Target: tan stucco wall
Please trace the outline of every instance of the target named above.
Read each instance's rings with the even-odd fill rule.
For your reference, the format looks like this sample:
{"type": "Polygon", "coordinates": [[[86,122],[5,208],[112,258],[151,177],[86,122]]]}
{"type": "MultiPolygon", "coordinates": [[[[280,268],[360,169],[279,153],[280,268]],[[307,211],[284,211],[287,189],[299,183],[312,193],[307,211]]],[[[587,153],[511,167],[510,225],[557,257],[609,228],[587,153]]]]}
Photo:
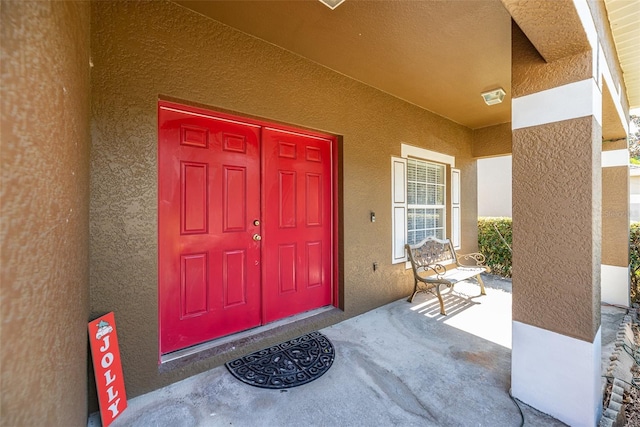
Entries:
{"type": "Polygon", "coordinates": [[[552,1],[536,2],[517,0],[502,0],[503,4],[514,20],[523,31],[539,53],[548,62],[556,62],[560,59],[573,56],[589,50],[589,43],[582,30],[582,25],[575,7],[572,1],[552,1]]]}
{"type": "MultiPolygon", "coordinates": [[[[629,238],[629,215],[630,189],[629,166],[614,166],[602,168],[602,264],[624,267],[629,267],[629,251],[627,242],[629,238]]],[[[626,139],[602,143],[602,151],[618,150],[628,148],[626,139]]]]}
{"type": "Polygon", "coordinates": [[[87,337],[89,254],[89,110],[90,106],[89,37],[90,7],[88,2],[40,2],[3,1],[0,14],[2,70],[1,97],[2,102],[0,168],[2,184],[0,207],[1,239],[0,275],[1,325],[0,356],[1,363],[0,422],[3,426],[79,426],[87,423],[87,337]]]}
{"type": "Polygon", "coordinates": [[[608,167],[602,169],[603,190],[602,197],[602,264],[625,267],[629,266],[629,247],[626,243],[629,239],[629,169],[627,165],[618,167],[608,167]]]}
{"type": "Polygon", "coordinates": [[[513,173],[513,320],[518,321],[583,340],[592,342],[600,323],[600,247],[601,217],[601,174],[599,146],[600,127],[592,116],[521,129],[514,130],[513,173]]]}
{"type": "MultiPolygon", "coordinates": [[[[619,140],[627,137],[627,131],[624,127],[628,125],[628,109],[623,119],[620,117],[620,113],[617,108],[611,92],[605,80],[602,90],[603,95],[602,100],[602,114],[603,140],[619,140]]],[[[625,139],[625,147],[620,148],[627,148],[625,139]]]]}
{"type": "Polygon", "coordinates": [[[519,27],[513,22],[512,31],[512,97],[515,98],[559,86],[591,78],[592,74],[592,63],[590,50],[588,51],[560,59],[548,64],[537,51],[519,27]]]}
{"type": "Polygon", "coordinates": [[[474,158],[493,157],[507,155],[511,154],[512,148],[512,141],[511,122],[473,130],[472,154],[474,158]]]}
{"type": "Polygon", "coordinates": [[[128,393],[133,396],[198,372],[265,345],[257,342],[177,371],[159,373],[157,362],[157,210],[156,113],[158,96],[195,103],[340,135],[342,140],[342,241],[345,316],[352,316],[409,294],[413,283],[403,265],[391,265],[390,156],[400,156],[401,142],[456,156],[456,166],[462,170],[463,250],[473,250],[477,246],[475,164],[471,157],[471,130],[331,71],[274,46],[166,2],[96,2],[92,4],[93,108],[93,130],[91,194],[91,314],[115,310],[128,393]],[[377,222],[369,222],[369,211],[376,211],[377,222]],[[372,262],[377,261],[381,269],[373,273],[372,262]]]}
{"type": "MultiPolygon", "coordinates": [[[[600,284],[602,209],[601,127],[593,116],[513,130],[513,284],[514,288],[512,312],[514,320],[592,343],[600,324],[600,284]]],[[[549,63],[545,62],[517,25],[513,24],[512,36],[512,91],[514,98],[590,78],[592,74],[591,52],[578,53],[549,63]]]]}
{"type": "Polygon", "coordinates": [[[626,137],[625,138],[621,138],[613,140],[607,140],[603,141],[602,147],[602,151],[610,151],[615,150],[628,149],[628,143],[626,137]]]}
{"type": "MultiPolygon", "coordinates": [[[[537,2],[535,7],[531,7],[531,3],[518,0],[501,0],[514,19],[512,45],[530,44],[534,49],[520,49],[519,53],[528,53],[513,61],[513,79],[512,84],[517,83],[512,89],[512,96],[516,97],[591,77],[593,64],[590,45],[572,1],[537,2]]],[[[601,73],[608,66],[615,87],[620,87],[622,93],[626,94],[622,72],[617,55],[605,6],[603,1],[587,2],[597,33],[597,41],[605,56],[606,64],[599,63],[601,73]]],[[[621,121],[628,116],[629,105],[625,95],[619,99],[623,112],[623,119],[617,112],[605,82],[599,77],[603,90],[603,135],[606,140],[625,136],[621,121]]]]}

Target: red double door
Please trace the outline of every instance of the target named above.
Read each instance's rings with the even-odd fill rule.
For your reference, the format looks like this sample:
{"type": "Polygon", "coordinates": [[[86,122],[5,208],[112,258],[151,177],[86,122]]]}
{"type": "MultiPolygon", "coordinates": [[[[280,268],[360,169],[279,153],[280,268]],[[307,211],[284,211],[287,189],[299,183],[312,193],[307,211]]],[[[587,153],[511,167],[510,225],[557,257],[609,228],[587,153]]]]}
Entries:
{"type": "Polygon", "coordinates": [[[332,139],[305,134],[162,101],[159,105],[159,268],[160,352],[163,354],[333,303],[333,181],[332,152],[334,148],[332,139]]]}

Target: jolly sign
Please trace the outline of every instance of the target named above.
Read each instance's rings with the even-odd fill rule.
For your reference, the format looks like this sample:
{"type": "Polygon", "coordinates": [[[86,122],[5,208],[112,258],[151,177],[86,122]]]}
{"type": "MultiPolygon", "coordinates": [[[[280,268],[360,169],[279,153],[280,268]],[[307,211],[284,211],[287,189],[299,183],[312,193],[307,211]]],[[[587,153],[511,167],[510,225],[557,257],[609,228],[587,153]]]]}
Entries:
{"type": "Polygon", "coordinates": [[[101,416],[103,427],[108,427],[122,412],[127,407],[127,403],[118,342],[115,326],[114,313],[111,312],[88,323],[89,336],[101,416]]]}

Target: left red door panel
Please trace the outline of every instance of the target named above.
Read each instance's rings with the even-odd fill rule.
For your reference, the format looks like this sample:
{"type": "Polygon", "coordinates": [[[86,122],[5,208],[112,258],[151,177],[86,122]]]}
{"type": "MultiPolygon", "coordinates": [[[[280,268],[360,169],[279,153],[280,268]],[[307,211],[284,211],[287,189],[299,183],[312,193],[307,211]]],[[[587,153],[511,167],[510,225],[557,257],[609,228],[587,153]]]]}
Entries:
{"type": "Polygon", "coordinates": [[[260,242],[252,237],[260,234],[260,127],[208,115],[202,111],[162,102],[159,105],[158,191],[159,281],[159,326],[160,353],[164,354],[216,338],[258,326],[261,320],[261,275],[260,242]]]}

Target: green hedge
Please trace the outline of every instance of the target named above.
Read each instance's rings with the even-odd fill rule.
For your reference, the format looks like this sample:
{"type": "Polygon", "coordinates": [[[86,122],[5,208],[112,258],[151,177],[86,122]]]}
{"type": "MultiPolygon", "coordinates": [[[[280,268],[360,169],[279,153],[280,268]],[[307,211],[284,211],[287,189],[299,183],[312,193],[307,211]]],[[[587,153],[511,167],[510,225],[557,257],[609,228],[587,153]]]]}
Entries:
{"type": "Polygon", "coordinates": [[[512,256],[511,251],[496,231],[497,229],[509,246],[512,244],[512,218],[478,218],[478,244],[479,250],[486,258],[486,263],[491,269],[491,273],[505,277],[511,277],[512,271],[512,256]]]}
{"type": "Polygon", "coordinates": [[[631,288],[631,300],[634,302],[640,302],[640,222],[633,222],[630,227],[630,233],[629,252],[631,288]]]}
{"type": "MultiPolygon", "coordinates": [[[[478,239],[479,251],[487,257],[486,264],[491,267],[491,273],[505,277],[511,277],[512,264],[511,263],[511,252],[499,236],[495,229],[496,226],[510,247],[512,243],[512,220],[509,218],[478,218],[478,239]]],[[[631,289],[631,300],[636,303],[640,303],[640,222],[633,222],[630,227],[629,253],[631,289]]]]}

